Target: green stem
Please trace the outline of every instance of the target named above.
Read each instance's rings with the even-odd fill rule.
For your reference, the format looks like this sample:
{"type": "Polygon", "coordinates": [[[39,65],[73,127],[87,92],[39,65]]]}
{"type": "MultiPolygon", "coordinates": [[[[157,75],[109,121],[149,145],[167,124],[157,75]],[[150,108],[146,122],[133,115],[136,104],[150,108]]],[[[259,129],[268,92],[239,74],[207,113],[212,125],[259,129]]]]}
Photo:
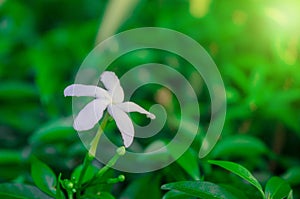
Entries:
{"type": "Polygon", "coordinates": [[[106,112],[100,126],[99,127],[95,137],[94,138],[91,143],[91,146],[89,150],[89,155],[93,157],[96,155],[96,151],[100,138],[103,133],[103,130],[106,126],[108,119],[109,121],[109,116],[107,112],[106,112]]]}
{"type": "Polygon", "coordinates": [[[113,166],[114,166],[118,159],[125,154],[126,150],[124,146],[120,147],[116,150],[116,153],[108,163],[96,173],[92,179],[86,184],[85,184],[83,188],[87,187],[92,184],[98,179],[102,177],[107,171],[109,169],[113,166]]]}
{"type": "Polygon", "coordinates": [[[99,127],[95,137],[94,138],[91,143],[91,145],[90,149],[86,155],[83,163],[83,167],[80,174],[77,185],[78,186],[78,190],[76,194],[77,198],[79,198],[81,190],[82,182],[84,178],[86,172],[89,166],[92,162],[95,156],[97,147],[101,136],[103,134],[103,130],[106,126],[109,116],[107,112],[106,112],[99,127]]]}
{"type": "Polygon", "coordinates": [[[68,191],[68,199],[73,199],[73,192],[68,190],[67,193],[68,191]]]}

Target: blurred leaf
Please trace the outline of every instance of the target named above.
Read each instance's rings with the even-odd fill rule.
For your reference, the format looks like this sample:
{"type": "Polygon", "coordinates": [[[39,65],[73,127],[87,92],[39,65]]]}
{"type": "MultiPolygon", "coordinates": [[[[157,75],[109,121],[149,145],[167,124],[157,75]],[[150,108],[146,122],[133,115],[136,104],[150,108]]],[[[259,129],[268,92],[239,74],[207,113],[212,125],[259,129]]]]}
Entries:
{"type": "Polygon", "coordinates": [[[22,99],[20,100],[31,99],[38,99],[38,94],[37,90],[33,85],[22,82],[1,82],[0,87],[0,98],[3,99],[11,100],[15,100],[22,99]]]}
{"type": "Polygon", "coordinates": [[[107,192],[99,192],[99,194],[95,195],[86,195],[82,196],[82,199],[114,199],[115,197],[111,194],[107,192]]]}
{"type": "Polygon", "coordinates": [[[256,156],[268,153],[268,149],[263,142],[256,138],[251,136],[245,135],[232,135],[234,136],[227,137],[219,141],[211,153],[212,158],[225,157],[233,157],[237,156],[241,157],[256,156]]]}
{"type": "Polygon", "coordinates": [[[6,103],[4,107],[1,107],[0,112],[0,121],[14,129],[18,129],[17,133],[20,134],[27,134],[32,132],[40,123],[43,118],[41,116],[41,109],[33,103],[26,103],[26,100],[21,103],[13,104],[6,103]]]}
{"type": "Polygon", "coordinates": [[[282,178],[286,180],[289,184],[294,185],[299,185],[300,183],[300,167],[292,167],[294,168],[290,168],[286,173],[282,175],[282,178]]]}
{"type": "Polygon", "coordinates": [[[244,167],[236,163],[226,161],[208,160],[208,163],[219,166],[239,176],[254,186],[259,190],[263,197],[264,199],[264,193],[261,186],[255,177],[244,167]]]}
{"type": "Polygon", "coordinates": [[[21,163],[23,158],[22,157],[22,153],[21,151],[13,150],[0,150],[0,164],[19,164],[21,163]]]}
{"type": "Polygon", "coordinates": [[[42,199],[50,199],[52,198],[42,192],[37,188],[33,186],[21,184],[17,184],[3,183],[5,184],[0,184],[0,197],[4,199],[42,199]]]}
{"type": "Polygon", "coordinates": [[[147,176],[143,176],[131,182],[126,188],[121,195],[120,198],[129,198],[140,199],[144,199],[145,197],[153,199],[160,199],[161,197],[161,192],[159,188],[160,180],[160,176],[154,175],[145,175],[147,176]],[[147,196],[145,195],[146,193],[147,195],[147,196]]]}
{"type": "Polygon", "coordinates": [[[56,188],[55,188],[57,184],[57,178],[53,171],[47,165],[36,158],[32,158],[31,174],[33,179],[33,180],[37,186],[38,187],[43,191],[52,196],[55,196],[56,194],[56,188]]]}
{"type": "Polygon", "coordinates": [[[0,180],[11,180],[16,178],[19,176],[26,170],[25,161],[24,162],[25,156],[23,159],[22,155],[22,151],[12,150],[0,150],[0,180]]]}
{"type": "Polygon", "coordinates": [[[236,187],[232,185],[222,184],[219,185],[224,188],[235,196],[239,199],[248,199],[244,192],[244,190],[240,187],[236,187]]]}
{"type": "Polygon", "coordinates": [[[74,139],[77,135],[71,124],[72,124],[72,119],[70,118],[64,118],[54,121],[50,122],[46,124],[37,130],[30,138],[30,143],[33,144],[37,144],[50,143],[56,141],[63,141],[70,140],[74,139]]]}
{"type": "Polygon", "coordinates": [[[287,182],[281,178],[274,176],[267,182],[265,190],[266,198],[269,199],[282,199],[286,197],[290,194],[291,190],[291,188],[287,182]]]}
{"type": "Polygon", "coordinates": [[[198,197],[205,199],[233,199],[237,198],[223,188],[216,184],[210,182],[198,181],[181,181],[183,182],[178,182],[162,185],[161,189],[170,190],[174,190],[179,191],[188,195],[198,197]]]}

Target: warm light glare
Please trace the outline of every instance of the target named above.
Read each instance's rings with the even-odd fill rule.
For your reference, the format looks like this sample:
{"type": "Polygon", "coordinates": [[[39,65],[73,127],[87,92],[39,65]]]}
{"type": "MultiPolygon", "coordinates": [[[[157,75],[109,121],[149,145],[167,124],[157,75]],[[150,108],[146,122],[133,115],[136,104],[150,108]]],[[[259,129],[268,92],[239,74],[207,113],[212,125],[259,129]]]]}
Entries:
{"type": "Polygon", "coordinates": [[[265,14],[275,22],[282,27],[286,28],[290,28],[295,26],[299,24],[300,12],[299,13],[300,6],[296,4],[294,5],[293,6],[292,2],[287,2],[282,5],[280,5],[272,6],[265,9],[265,14]]]}
{"type": "Polygon", "coordinates": [[[286,25],[287,23],[288,25],[288,15],[287,17],[284,13],[277,9],[273,8],[267,8],[266,11],[266,13],[269,17],[282,26],[286,25]]]}
{"type": "Polygon", "coordinates": [[[209,7],[211,0],[190,0],[190,11],[191,15],[197,18],[199,18],[203,17],[208,13],[209,9],[209,7]]]}

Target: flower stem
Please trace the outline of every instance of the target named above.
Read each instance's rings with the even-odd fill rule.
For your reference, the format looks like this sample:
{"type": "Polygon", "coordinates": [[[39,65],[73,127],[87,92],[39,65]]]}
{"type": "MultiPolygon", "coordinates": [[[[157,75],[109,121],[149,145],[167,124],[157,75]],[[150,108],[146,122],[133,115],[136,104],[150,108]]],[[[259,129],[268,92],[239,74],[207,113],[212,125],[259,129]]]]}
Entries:
{"type": "Polygon", "coordinates": [[[116,153],[108,163],[96,173],[92,179],[86,184],[85,185],[83,188],[87,187],[92,184],[96,182],[94,181],[97,181],[97,179],[101,178],[108,170],[109,169],[113,166],[114,166],[117,161],[121,156],[125,155],[126,150],[124,146],[120,147],[116,150],[116,153]]]}
{"type": "Polygon", "coordinates": [[[103,130],[105,127],[109,118],[109,116],[107,112],[106,112],[100,126],[99,127],[95,137],[94,138],[91,143],[91,146],[89,150],[89,155],[93,157],[96,155],[96,151],[100,138],[103,133],[103,130]]]}
{"type": "Polygon", "coordinates": [[[72,191],[67,191],[68,195],[68,199],[73,199],[73,195],[72,191]]]}
{"type": "Polygon", "coordinates": [[[91,143],[91,146],[88,152],[85,156],[82,169],[79,177],[77,185],[79,190],[77,192],[77,197],[80,195],[82,183],[83,180],[86,172],[89,166],[92,162],[95,156],[98,143],[102,134],[103,134],[103,130],[105,127],[109,118],[109,116],[107,112],[106,112],[99,127],[95,137],[94,138],[91,143]]]}

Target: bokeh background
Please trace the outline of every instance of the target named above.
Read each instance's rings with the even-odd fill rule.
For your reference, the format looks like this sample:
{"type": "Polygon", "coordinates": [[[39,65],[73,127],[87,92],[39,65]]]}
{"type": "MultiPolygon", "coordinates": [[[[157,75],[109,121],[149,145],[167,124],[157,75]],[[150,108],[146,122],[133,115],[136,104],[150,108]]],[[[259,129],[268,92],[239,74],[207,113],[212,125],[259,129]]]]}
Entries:
{"type": "MultiPolygon", "coordinates": [[[[0,182],[16,182],[33,184],[30,174],[30,158],[33,154],[52,167],[56,173],[62,172],[66,179],[74,168],[82,162],[86,150],[72,126],[71,98],[64,98],[63,89],[74,81],[75,75],[84,59],[97,43],[116,33],[133,28],[152,26],[169,28],[184,33],[199,42],[213,58],[219,69],[225,84],[228,104],[226,121],[221,139],[208,158],[234,161],[244,165],[264,184],[272,176],[280,176],[287,180],[294,189],[295,198],[300,198],[300,57],[300,2],[296,0],[268,0],[264,1],[252,0],[152,0],[109,1],[91,0],[46,0],[42,1],[26,0],[0,0],[0,7],[0,182]]],[[[164,192],[159,187],[166,182],[204,178],[212,181],[240,185],[240,179],[218,169],[212,171],[210,167],[196,157],[203,135],[199,135],[190,149],[187,161],[192,167],[185,165],[183,161],[178,161],[161,170],[145,174],[126,174],[127,180],[123,183],[108,187],[117,198],[143,198],[145,192],[152,198],[161,198],[164,192]]],[[[154,62],[170,65],[185,75],[197,92],[201,114],[200,131],[205,132],[210,116],[210,100],[206,86],[191,67],[185,61],[169,53],[149,50],[133,52],[117,60],[110,68],[120,75],[138,64],[154,62]]],[[[134,101],[147,108],[154,103],[159,103],[165,106],[167,111],[172,115],[166,124],[163,133],[153,139],[141,140],[139,146],[145,148],[160,141],[167,140],[172,134],[172,129],[176,128],[179,115],[177,100],[167,89],[153,86],[137,93],[133,97],[134,101]]],[[[249,198],[255,198],[255,193],[250,186],[245,185],[249,198]]],[[[119,134],[116,129],[111,138],[117,143],[121,143],[119,134]]],[[[133,114],[135,121],[142,124],[148,122],[133,114]]],[[[109,175],[116,175],[116,170],[109,175]]]]}

